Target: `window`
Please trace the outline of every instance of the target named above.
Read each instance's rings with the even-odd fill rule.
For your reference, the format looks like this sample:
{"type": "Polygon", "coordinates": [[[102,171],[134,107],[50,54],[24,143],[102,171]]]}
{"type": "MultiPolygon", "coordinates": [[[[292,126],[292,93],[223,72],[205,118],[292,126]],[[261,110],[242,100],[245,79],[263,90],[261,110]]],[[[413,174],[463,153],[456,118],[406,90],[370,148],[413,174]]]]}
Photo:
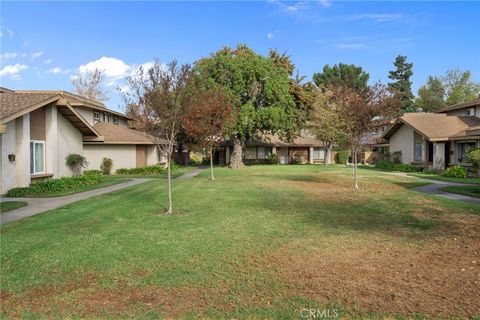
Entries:
{"type": "Polygon", "coordinates": [[[414,162],[419,163],[423,162],[423,154],[424,148],[424,144],[423,142],[421,143],[415,143],[414,152],[414,162]]]}
{"type": "Polygon", "coordinates": [[[374,132],[376,135],[379,131],[379,128],[377,127],[374,128],[374,132]]]}
{"type": "Polygon", "coordinates": [[[100,122],[100,113],[95,111],[93,113],[93,120],[94,124],[98,122],[100,122]]]}
{"type": "Polygon", "coordinates": [[[246,150],[245,155],[245,159],[256,159],[256,148],[254,147],[247,147],[246,150]]]}
{"type": "Polygon", "coordinates": [[[474,116],[475,114],[475,109],[476,108],[473,107],[465,109],[465,115],[468,116],[474,116]]]}
{"type": "Polygon", "coordinates": [[[45,173],[45,142],[43,141],[31,141],[30,144],[30,173],[33,174],[38,174],[45,173]]]}
{"type": "Polygon", "coordinates": [[[110,123],[111,121],[111,114],[108,114],[107,112],[106,117],[106,122],[110,123]]]}
{"type": "Polygon", "coordinates": [[[113,118],[113,124],[118,125],[119,123],[119,118],[115,116],[113,118]]]}
{"type": "Polygon", "coordinates": [[[463,163],[469,163],[467,156],[468,152],[470,149],[475,147],[476,146],[475,142],[465,142],[463,143],[458,143],[457,146],[457,158],[458,162],[463,163]]]}
{"type": "Polygon", "coordinates": [[[313,159],[316,160],[324,160],[325,156],[325,151],[321,148],[313,148],[313,159]]]}

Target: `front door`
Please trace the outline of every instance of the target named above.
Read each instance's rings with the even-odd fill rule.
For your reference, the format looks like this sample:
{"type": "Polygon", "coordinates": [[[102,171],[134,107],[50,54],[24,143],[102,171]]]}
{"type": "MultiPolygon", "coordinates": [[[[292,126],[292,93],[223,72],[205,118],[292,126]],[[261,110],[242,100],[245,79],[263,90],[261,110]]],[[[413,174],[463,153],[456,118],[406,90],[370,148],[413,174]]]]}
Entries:
{"type": "Polygon", "coordinates": [[[147,164],[147,146],[145,145],[136,145],[136,167],[138,168],[145,167],[147,164]]]}

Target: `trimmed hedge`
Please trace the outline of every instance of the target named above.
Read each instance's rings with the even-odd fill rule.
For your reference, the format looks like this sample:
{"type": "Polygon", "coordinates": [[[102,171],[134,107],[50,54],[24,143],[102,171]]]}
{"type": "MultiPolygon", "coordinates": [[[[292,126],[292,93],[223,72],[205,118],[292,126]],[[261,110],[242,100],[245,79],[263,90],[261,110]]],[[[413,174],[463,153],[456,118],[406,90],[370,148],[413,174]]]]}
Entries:
{"type": "Polygon", "coordinates": [[[419,170],[416,166],[409,164],[395,163],[388,160],[383,160],[379,161],[375,164],[376,168],[382,169],[385,170],[397,171],[406,172],[418,172],[419,170]]]}
{"type": "MultiPolygon", "coordinates": [[[[116,170],[116,174],[119,175],[145,175],[160,174],[165,172],[165,170],[162,166],[156,165],[151,165],[153,166],[149,166],[138,168],[121,168],[116,170]]],[[[174,169],[173,165],[172,167],[172,171],[174,169]]]]}
{"type": "Polygon", "coordinates": [[[442,173],[442,176],[446,177],[455,178],[467,178],[467,171],[464,167],[460,166],[456,166],[448,168],[442,173]]]}
{"type": "Polygon", "coordinates": [[[11,189],[6,193],[7,197],[26,197],[34,195],[39,195],[46,193],[62,192],[76,189],[83,186],[95,185],[104,181],[105,177],[97,170],[86,170],[82,176],[63,177],[56,179],[50,179],[32,183],[29,187],[15,188],[11,189]]]}

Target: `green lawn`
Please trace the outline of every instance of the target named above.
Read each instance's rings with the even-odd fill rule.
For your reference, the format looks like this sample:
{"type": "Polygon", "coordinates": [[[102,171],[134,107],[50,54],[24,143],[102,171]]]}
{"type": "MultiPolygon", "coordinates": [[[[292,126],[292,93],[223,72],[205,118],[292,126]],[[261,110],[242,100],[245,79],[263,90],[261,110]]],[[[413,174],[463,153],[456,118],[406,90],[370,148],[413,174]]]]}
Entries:
{"type": "Polygon", "coordinates": [[[9,211],[23,207],[28,205],[28,203],[23,201],[8,201],[6,202],[0,202],[0,213],[8,212],[9,211]]]}
{"type": "Polygon", "coordinates": [[[437,174],[417,173],[409,173],[409,175],[417,177],[422,178],[437,180],[452,182],[462,183],[475,184],[480,184],[480,178],[457,178],[445,177],[441,175],[437,174]]]}
{"type": "Polygon", "coordinates": [[[254,166],[239,170],[217,168],[215,182],[208,179],[208,169],[192,180],[173,180],[176,215],[163,216],[167,202],[165,179],[160,179],[79,202],[21,221],[1,226],[1,311],[6,318],[127,318],[150,319],[162,318],[261,319],[301,319],[303,309],[335,309],[344,318],[373,317],[472,317],[480,314],[478,302],[478,245],[480,238],[480,207],[424,195],[407,189],[419,183],[415,178],[393,176],[370,170],[360,170],[360,192],[351,190],[351,169],[340,166],[310,166],[254,166]]]}
{"type": "Polygon", "coordinates": [[[480,198],[480,186],[448,186],[450,187],[445,187],[440,189],[447,192],[455,193],[463,195],[471,196],[475,197],[480,198]]]}

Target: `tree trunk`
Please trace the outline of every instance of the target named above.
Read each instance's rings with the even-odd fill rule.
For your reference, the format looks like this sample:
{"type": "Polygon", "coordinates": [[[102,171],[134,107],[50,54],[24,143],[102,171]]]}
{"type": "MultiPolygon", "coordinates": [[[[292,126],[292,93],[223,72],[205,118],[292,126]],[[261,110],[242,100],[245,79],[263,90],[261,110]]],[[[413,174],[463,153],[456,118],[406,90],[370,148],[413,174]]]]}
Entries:
{"type": "Polygon", "coordinates": [[[214,176],[213,167],[213,153],[214,155],[213,145],[211,145],[210,148],[210,162],[211,176],[211,180],[215,180],[214,176]]]}
{"type": "Polygon", "coordinates": [[[229,167],[232,168],[243,168],[244,166],[242,159],[242,152],[243,144],[241,140],[237,137],[236,137],[232,140],[234,140],[234,148],[232,154],[230,158],[230,162],[229,167]]]}
{"type": "Polygon", "coordinates": [[[326,146],[325,150],[325,154],[324,165],[330,164],[332,162],[330,161],[331,155],[331,145],[329,142],[326,146]]]}
{"type": "Polygon", "coordinates": [[[357,190],[359,189],[358,183],[357,166],[357,150],[355,147],[353,150],[353,166],[354,184],[354,189],[357,190]]]}
{"type": "Polygon", "coordinates": [[[167,167],[168,187],[168,194],[169,206],[167,212],[164,214],[169,215],[173,213],[173,202],[172,197],[171,170],[171,153],[169,153],[167,157],[167,167]]]}

